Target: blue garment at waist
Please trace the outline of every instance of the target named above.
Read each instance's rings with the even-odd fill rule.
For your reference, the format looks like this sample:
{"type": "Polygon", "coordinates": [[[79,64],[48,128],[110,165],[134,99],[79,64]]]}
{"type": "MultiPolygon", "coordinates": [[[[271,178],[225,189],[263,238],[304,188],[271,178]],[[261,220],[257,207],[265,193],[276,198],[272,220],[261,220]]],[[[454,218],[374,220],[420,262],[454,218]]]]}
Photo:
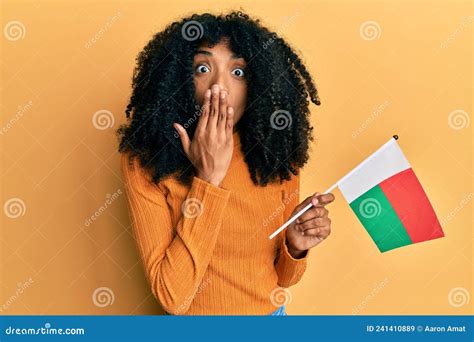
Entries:
{"type": "Polygon", "coordinates": [[[280,306],[277,310],[270,314],[273,315],[287,315],[285,309],[285,305],[280,306]]]}

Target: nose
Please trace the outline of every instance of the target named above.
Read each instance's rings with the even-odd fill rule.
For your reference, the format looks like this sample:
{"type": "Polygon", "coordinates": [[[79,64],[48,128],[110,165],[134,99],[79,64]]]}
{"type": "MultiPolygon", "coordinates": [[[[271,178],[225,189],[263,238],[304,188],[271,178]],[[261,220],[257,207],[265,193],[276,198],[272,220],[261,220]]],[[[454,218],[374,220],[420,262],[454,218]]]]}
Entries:
{"type": "Polygon", "coordinates": [[[217,72],[214,77],[211,81],[211,85],[218,85],[220,90],[224,90],[228,93],[229,93],[228,82],[228,80],[224,72],[217,72]]]}

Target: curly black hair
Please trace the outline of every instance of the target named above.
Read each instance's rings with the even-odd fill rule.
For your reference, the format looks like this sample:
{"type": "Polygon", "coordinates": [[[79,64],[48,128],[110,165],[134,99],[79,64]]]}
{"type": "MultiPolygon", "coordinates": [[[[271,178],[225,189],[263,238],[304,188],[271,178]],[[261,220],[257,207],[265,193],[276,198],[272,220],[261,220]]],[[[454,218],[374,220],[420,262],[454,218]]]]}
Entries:
{"type": "Polygon", "coordinates": [[[291,173],[296,175],[308,160],[309,141],[313,141],[312,130],[309,120],[308,95],[314,104],[320,105],[317,89],[308,71],[297,53],[277,34],[262,26],[259,19],[253,19],[243,11],[234,11],[225,15],[195,14],[170,24],[162,31],[154,35],[137,57],[137,63],[132,80],[132,95],[126,110],[127,124],[121,125],[117,131],[120,142],[119,149],[121,153],[130,152],[130,159],[138,157],[141,165],[152,171],[153,180],[156,184],[165,177],[174,176],[180,183],[190,185],[195,171],[185,153],[172,124],[176,122],[186,128],[192,140],[198,120],[192,120],[199,106],[195,101],[193,60],[195,53],[204,41],[210,47],[227,38],[232,52],[246,60],[247,103],[242,117],[235,126],[240,138],[242,151],[253,182],[260,186],[291,179],[291,173]]]}

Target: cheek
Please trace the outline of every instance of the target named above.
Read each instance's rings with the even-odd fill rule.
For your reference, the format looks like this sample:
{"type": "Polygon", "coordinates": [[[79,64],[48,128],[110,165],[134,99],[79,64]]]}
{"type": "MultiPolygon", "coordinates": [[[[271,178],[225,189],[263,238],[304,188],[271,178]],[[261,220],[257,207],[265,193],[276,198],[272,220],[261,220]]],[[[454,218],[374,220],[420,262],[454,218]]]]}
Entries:
{"type": "Polygon", "coordinates": [[[204,94],[208,87],[207,85],[197,79],[194,79],[195,93],[195,100],[197,104],[202,105],[204,98],[204,94]]]}
{"type": "Polygon", "coordinates": [[[245,107],[247,99],[247,88],[246,84],[240,84],[235,86],[231,89],[232,95],[229,100],[231,104],[235,107],[234,109],[238,111],[242,111],[245,107]]]}

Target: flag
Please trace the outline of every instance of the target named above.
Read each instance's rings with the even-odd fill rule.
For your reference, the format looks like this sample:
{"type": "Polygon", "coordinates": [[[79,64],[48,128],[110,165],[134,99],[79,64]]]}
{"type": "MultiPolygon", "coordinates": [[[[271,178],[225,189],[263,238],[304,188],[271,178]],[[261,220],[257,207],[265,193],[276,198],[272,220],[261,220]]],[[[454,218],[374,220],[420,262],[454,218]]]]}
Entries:
{"type": "Polygon", "coordinates": [[[443,237],[444,233],[431,204],[416,175],[397,143],[397,139],[393,138],[340,180],[337,184],[344,197],[381,252],[385,252],[393,249],[412,244],[443,237]]]}

